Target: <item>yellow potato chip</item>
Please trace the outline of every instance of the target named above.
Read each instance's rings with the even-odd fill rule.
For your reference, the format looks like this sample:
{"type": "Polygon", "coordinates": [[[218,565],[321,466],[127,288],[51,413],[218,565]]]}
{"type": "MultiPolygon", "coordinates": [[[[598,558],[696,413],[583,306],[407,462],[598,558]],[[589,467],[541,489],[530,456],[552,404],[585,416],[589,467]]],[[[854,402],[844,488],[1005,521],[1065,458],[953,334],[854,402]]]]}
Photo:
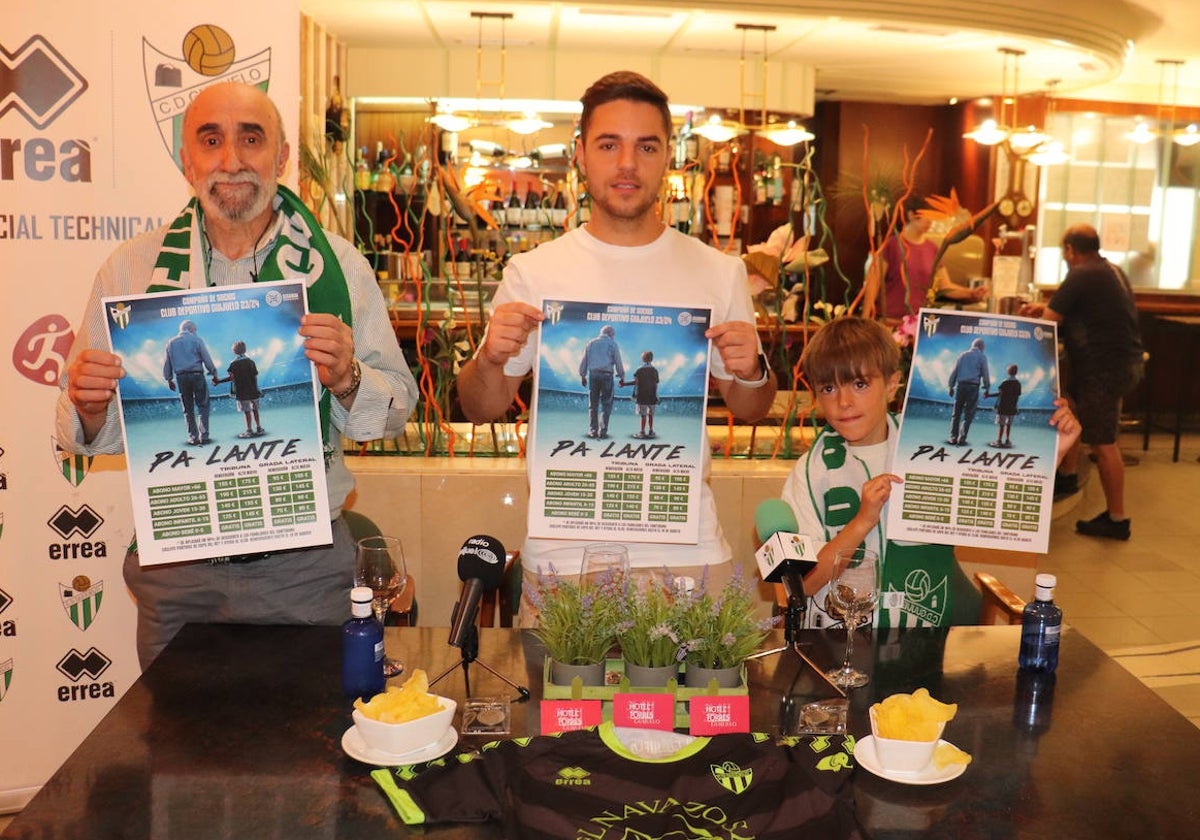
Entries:
{"type": "Polygon", "coordinates": [[[913,700],[923,705],[927,712],[926,716],[937,721],[943,721],[947,722],[953,719],[957,711],[957,704],[947,704],[932,698],[927,689],[921,687],[912,693],[913,700]]]}
{"type": "Polygon", "coordinates": [[[365,703],[359,698],[354,701],[354,707],[370,718],[387,723],[402,723],[426,716],[439,710],[441,705],[436,695],[429,694],[427,674],[422,670],[416,669],[400,687],[390,686],[383,692],[375,695],[365,703]]]}
{"type": "Polygon", "coordinates": [[[968,753],[949,743],[941,743],[935,750],[933,758],[933,763],[936,769],[940,770],[951,764],[969,764],[972,760],[972,756],[968,753]]]}
{"type": "Polygon", "coordinates": [[[926,689],[920,688],[910,694],[893,694],[873,706],[877,734],[881,737],[898,740],[927,741],[936,739],[943,723],[953,719],[957,710],[957,705],[943,703],[931,697],[926,689]]]}

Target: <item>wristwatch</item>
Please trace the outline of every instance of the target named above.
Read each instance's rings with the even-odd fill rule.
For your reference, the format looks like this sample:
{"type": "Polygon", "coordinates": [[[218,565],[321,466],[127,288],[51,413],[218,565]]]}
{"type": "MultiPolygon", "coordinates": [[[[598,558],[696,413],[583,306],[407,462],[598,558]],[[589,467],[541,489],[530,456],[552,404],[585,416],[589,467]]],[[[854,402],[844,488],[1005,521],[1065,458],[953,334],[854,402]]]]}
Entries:
{"type": "Polygon", "coordinates": [[[766,384],[772,371],[765,353],[760,352],[758,355],[761,374],[756,380],[746,380],[734,375],[734,381],[739,384],[746,387],[755,388],[760,387],[766,384]]]}

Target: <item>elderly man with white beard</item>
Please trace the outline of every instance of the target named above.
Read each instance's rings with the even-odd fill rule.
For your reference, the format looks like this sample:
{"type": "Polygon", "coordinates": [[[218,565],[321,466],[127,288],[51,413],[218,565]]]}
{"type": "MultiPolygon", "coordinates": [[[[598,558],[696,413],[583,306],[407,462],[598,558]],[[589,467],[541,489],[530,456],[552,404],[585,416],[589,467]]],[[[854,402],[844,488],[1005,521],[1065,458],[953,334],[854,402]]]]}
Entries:
{"type": "Polygon", "coordinates": [[[341,439],[368,440],[400,433],[417,399],[417,387],[397,342],[372,269],[350,242],[324,230],[295,194],[276,183],[288,164],[289,148],[278,109],[265,93],[253,86],[223,81],[201,91],[191,103],[182,120],[181,159],[184,175],[196,195],[171,224],[126,242],[100,267],[71,352],[56,415],[59,444],[83,454],[117,453],[124,448],[113,394],[125,370],[107,345],[101,297],[299,279],[306,282],[309,306],[299,329],[306,357],[315,364],[322,391],[320,407],[333,545],[273,553],[252,553],[177,564],[141,567],[135,546],[127,553],[123,575],[138,604],[137,655],[145,668],[183,624],[190,621],[297,624],[340,624],[346,617],[356,551],[340,511],[355,482],[342,460],[341,439]]]}

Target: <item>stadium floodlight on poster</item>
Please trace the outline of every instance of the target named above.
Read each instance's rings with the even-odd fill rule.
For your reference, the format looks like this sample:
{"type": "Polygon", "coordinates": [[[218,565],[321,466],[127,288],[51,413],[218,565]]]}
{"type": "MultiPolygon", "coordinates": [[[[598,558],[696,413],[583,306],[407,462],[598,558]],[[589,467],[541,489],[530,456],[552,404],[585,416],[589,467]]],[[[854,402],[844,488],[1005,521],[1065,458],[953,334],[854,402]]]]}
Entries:
{"type": "Polygon", "coordinates": [[[1012,316],[923,308],[918,314],[916,338],[892,469],[904,482],[893,487],[887,521],[888,539],[1042,552],[1048,547],[1058,442],[1056,430],[1049,423],[1059,391],[1056,325],[1052,322],[1012,316]]]}
{"type": "Polygon", "coordinates": [[[126,374],[118,384],[119,411],[126,450],[140,563],[151,565],[327,544],[331,542],[318,397],[320,390],[313,365],[305,356],[298,326],[307,308],[304,282],[285,281],[103,298],[112,351],[121,357],[126,374]]]}
{"type": "Polygon", "coordinates": [[[697,511],[705,462],[709,343],[705,335],[711,319],[710,309],[546,299],[543,303],[545,318],[539,327],[532,427],[528,452],[531,490],[528,523],[529,534],[534,537],[685,543],[698,541],[697,511]],[[609,374],[587,368],[602,362],[609,367],[609,374]]]}

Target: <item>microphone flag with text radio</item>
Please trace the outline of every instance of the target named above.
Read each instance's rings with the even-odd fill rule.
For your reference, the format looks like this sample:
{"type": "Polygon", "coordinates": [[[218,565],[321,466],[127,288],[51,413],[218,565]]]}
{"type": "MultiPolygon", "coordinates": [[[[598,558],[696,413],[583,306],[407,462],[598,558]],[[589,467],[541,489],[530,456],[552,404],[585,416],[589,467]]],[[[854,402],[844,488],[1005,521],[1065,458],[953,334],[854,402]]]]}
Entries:
{"type": "Polygon", "coordinates": [[[475,622],[480,601],[484,593],[498,589],[503,581],[506,559],[505,547],[496,538],[485,535],[475,535],[465,541],[458,555],[458,575],[463,584],[459,600],[454,608],[448,644],[461,648],[475,622]]]}

